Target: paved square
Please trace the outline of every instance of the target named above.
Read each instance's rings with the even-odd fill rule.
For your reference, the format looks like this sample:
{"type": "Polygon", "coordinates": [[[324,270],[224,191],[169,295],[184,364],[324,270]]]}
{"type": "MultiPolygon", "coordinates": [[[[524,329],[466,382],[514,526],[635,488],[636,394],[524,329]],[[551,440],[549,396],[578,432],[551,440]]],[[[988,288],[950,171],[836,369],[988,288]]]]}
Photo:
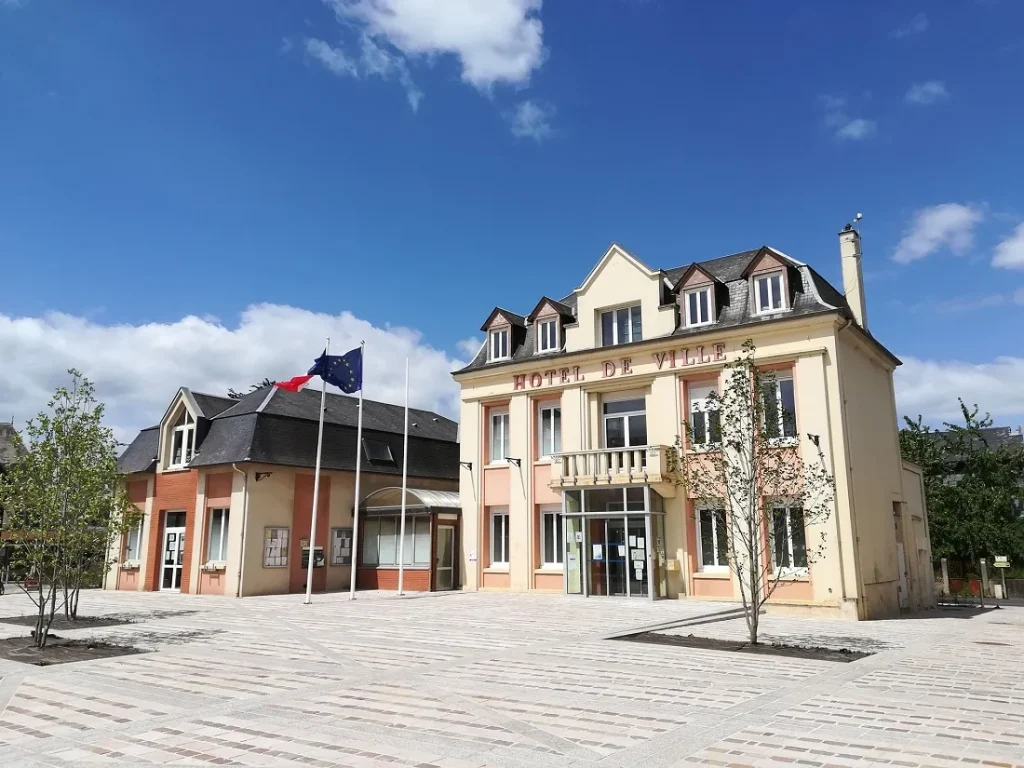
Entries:
{"type": "MultiPolygon", "coordinates": [[[[0,766],[315,766],[471,768],[475,766],[914,766],[1024,766],[1024,607],[977,614],[947,610],[899,621],[858,623],[766,616],[763,639],[872,650],[875,655],[847,664],[607,640],[615,632],[685,620],[693,623],[665,631],[728,638],[744,637],[742,619],[695,624],[735,606],[718,603],[456,593],[399,597],[386,593],[317,596],[310,607],[298,596],[233,599],[146,593],[89,593],[82,596],[82,615],[131,614],[138,623],[61,634],[133,643],[153,653],[42,668],[0,660],[0,766]]],[[[24,615],[32,608],[23,595],[0,597],[0,616],[24,615]]],[[[0,623],[0,638],[25,633],[24,628],[0,623]]]]}

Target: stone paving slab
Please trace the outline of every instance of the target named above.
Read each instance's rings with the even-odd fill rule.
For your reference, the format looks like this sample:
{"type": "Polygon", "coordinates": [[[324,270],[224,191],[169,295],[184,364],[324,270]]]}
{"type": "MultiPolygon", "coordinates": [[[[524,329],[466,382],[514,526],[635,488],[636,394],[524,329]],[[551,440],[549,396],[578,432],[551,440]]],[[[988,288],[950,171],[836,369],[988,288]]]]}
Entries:
{"type": "MultiPolygon", "coordinates": [[[[867,623],[767,615],[762,620],[763,641],[872,651],[875,655],[847,664],[609,640],[608,635],[675,621],[702,621],[735,606],[721,603],[462,593],[400,597],[386,593],[317,596],[309,607],[297,595],[240,600],[170,594],[90,592],[82,596],[83,615],[132,615],[138,623],[63,632],[62,636],[132,643],[150,653],[41,668],[0,660],[0,766],[277,766],[453,768],[561,766],[856,766],[1024,766],[1024,607],[987,612],[935,611],[921,618],[867,623]]],[[[727,619],[659,631],[730,639],[745,638],[743,619],[727,619]]],[[[0,597],[0,617],[28,613],[31,606],[22,595],[0,597]]],[[[0,638],[25,634],[24,628],[0,624],[0,638]]]]}

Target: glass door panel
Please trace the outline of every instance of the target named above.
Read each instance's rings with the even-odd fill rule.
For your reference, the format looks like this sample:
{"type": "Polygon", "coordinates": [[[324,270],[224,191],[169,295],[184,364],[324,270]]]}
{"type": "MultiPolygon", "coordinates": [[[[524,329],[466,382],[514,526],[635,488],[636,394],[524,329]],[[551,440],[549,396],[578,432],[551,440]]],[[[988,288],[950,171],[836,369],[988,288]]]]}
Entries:
{"type": "Polygon", "coordinates": [[[587,542],[586,553],[588,570],[589,588],[588,594],[603,596],[608,594],[607,567],[606,559],[607,551],[607,542],[604,518],[591,518],[586,520],[587,532],[587,542]]]}
{"type": "Polygon", "coordinates": [[[582,594],[582,562],[583,536],[582,519],[578,517],[565,517],[565,540],[564,544],[566,577],[566,594],[582,594]]]}
{"type": "Polygon", "coordinates": [[[621,518],[607,518],[605,522],[607,531],[607,556],[608,590],[607,595],[627,595],[627,552],[625,526],[625,521],[621,518]]]}
{"type": "Polygon", "coordinates": [[[438,538],[436,545],[436,574],[438,591],[446,591],[454,589],[454,566],[455,530],[453,526],[438,526],[437,531],[438,538]]]}
{"type": "Polygon", "coordinates": [[[628,522],[628,539],[629,561],[627,565],[628,569],[629,591],[632,596],[646,597],[650,594],[648,590],[649,580],[647,558],[649,544],[644,517],[629,517],[628,522]]]}

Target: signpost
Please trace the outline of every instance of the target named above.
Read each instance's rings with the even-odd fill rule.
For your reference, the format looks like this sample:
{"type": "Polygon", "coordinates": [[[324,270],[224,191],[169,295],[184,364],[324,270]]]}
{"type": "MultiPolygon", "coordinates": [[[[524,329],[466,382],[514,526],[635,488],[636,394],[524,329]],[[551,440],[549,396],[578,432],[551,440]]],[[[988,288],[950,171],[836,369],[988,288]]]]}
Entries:
{"type": "Polygon", "coordinates": [[[993,566],[996,568],[1000,569],[1002,593],[1002,597],[1005,601],[1008,597],[1005,580],[1005,569],[1011,567],[1007,556],[995,556],[993,566]]]}

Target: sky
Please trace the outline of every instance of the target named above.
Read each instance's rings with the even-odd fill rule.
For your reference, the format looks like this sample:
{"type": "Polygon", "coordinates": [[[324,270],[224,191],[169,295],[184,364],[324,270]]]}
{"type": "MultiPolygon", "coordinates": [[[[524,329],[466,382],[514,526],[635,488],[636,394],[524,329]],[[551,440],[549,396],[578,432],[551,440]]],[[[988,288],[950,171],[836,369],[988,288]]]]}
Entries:
{"type": "Polygon", "coordinates": [[[1024,2],[1002,1],[713,3],[672,0],[249,0],[245,3],[0,0],[0,419],[22,422],[40,410],[72,365],[94,380],[120,438],[158,420],[178,385],[215,393],[304,372],[330,335],[333,352],[366,342],[366,397],[401,402],[406,357],[411,358],[413,404],[455,416],[459,393],[449,374],[477,351],[484,320],[496,304],[527,314],[542,295],[563,296],[579,285],[613,240],[653,267],[670,268],[768,244],[812,265],[841,289],[837,231],[860,212],[870,330],[905,363],[895,375],[899,410],[935,424],[957,416],[959,396],[1008,425],[1024,424],[1024,151],[1024,2]]]}

